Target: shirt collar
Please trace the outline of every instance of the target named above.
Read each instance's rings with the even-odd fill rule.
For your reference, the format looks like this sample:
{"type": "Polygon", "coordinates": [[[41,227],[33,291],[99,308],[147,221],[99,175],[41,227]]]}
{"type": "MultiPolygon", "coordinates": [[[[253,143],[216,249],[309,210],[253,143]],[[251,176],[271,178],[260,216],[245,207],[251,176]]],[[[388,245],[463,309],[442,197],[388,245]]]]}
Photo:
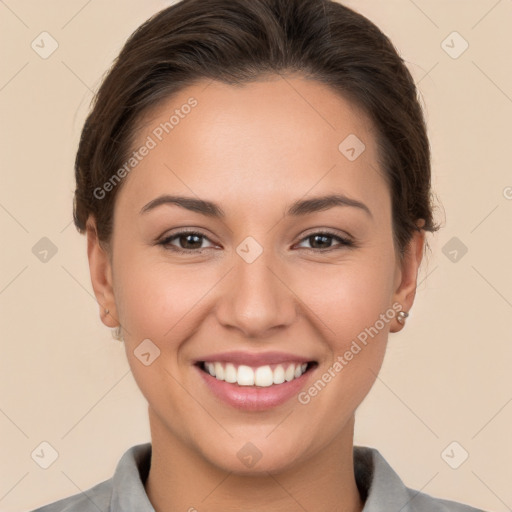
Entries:
{"type": "MultiPolygon", "coordinates": [[[[354,465],[356,482],[360,492],[365,500],[365,505],[362,512],[387,512],[392,511],[411,512],[411,497],[401,479],[389,465],[377,449],[355,445],[354,450],[354,465]]],[[[133,446],[124,453],[117,466],[112,482],[111,512],[126,512],[134,510],[138,512],[155,512],[153,507],[145,491],[144,485],[149,472],[151,457],[151,442],[133,446]]]]}
{"type": "Polygon", "coordinates": [[[401,512],[412,512],[413,508],[411,504],[412,499],[408,490],[398,475],[391,467],[377,449],[360,446],[354,446],[354,465],[356,481],[361,495],[366,498],[365,505],[362,512],[388,512],[392,511],[401,512]]]}
{"type": "Polygon", "coordinates": [[[119,461],[114,474],[112,484],[113,485],[110,512],[127,512],[136,510],[138,512],[155,512],[155,511],[145,491],[144,484],[149,472],[151,457],[151,443],[146,443],[133,446],[126,451],[119,461]]]}

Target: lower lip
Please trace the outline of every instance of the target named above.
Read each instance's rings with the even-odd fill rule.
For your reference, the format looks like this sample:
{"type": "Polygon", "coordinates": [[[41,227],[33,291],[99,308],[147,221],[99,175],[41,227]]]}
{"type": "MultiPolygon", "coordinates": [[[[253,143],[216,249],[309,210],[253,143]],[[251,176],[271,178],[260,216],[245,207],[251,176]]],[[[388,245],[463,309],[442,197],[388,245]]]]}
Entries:
{"type": "Polygon", "coordinates": [[[196,368],[207,385],[214,395],[231,406],[238,409],[252,411],[259,411],[269,409],[282,404],[298,394],[315,368],[310,368],[303,374],[299,378],[295,378],[291,381],[266,387],[250,386],[241,386],[235,383],[230,383],[223,381],[217,379],[196,366],[196,368]]]}

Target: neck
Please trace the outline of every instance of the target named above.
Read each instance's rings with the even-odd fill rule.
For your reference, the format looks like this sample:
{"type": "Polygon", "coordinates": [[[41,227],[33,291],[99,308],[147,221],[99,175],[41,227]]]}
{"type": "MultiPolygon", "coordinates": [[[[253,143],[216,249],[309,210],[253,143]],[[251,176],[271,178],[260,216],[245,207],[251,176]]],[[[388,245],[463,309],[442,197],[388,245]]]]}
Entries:
{"type": "Polygon", "coordinates": [[[363,505],[355,481],[353,459],[353,435],[354,417],[329,444],[306,461],[278,472],[263,472],[259,475],[245,475],[225,471],[211,463],[171,433],[150,410],[150,420],[152,447],[151,467],[145,485],[146,492],[156,512],[167,512],[175,510],[221,512],[246,509],[249,503],[251,512],[284,512],[309,510],[326,511],[361,512],[363,505]]]}

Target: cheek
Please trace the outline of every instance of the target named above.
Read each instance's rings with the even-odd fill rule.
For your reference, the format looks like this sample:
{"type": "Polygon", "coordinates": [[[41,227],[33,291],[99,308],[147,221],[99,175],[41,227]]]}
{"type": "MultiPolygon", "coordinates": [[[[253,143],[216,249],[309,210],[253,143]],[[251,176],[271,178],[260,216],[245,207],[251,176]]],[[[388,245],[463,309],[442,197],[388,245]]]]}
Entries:
{"type": "MultiPolygon", "coordinates": [[[[331,347],[337,351],[344,351],[348,343],[376,323],[382,314],[390,309],[393,292],[394,260],[394,253],[382,253],[374,255],[359,253],[349,257],[340,264],[328,265],[314,272],[303,272],[297,279],[298,296],[305,298],[304,302],[318,317],[322,330],[331,342],[331,347]]],[[[383,326],[378,322],[379,331],[386,336],[390,325],[389,317],[383,326]]],[[[388,316],[395,312],[391,311],[388,316]]]]}
{"type": "Polygon", "coordinates": [[[183,390],[177,382],[181,382],[183,375],[179,359],[182,347],[200,323],[197,314],[201,307],[200,300],[216,281],[211,272],[199,271],[191,265],[177,265],[164,261],[156,261],[134,257],[129,260],[127,256],[119,265],[117,275],[116,301],[120,321],[125,329],[124,337],[126,354],[134,377],[142,393],[151,404],[165,404],[165,410],[169,413],[176,413],[183,404],[183,390]],[[149,353],[149,365],[144,364],[143,353],[149,353]]]}
{"type": "Polygon", "coordinates": [[[376,256],[362,253],[349,258],[341,265],[331,265],[314,275],[314,279],[302,277],[300,282],[304,285],[299,294],[307,298],[306,304],[319,318],[317,325],[321,331],[329,352],[329,360],[321,370],[318,377],[321,381],[312,389],[306,390],[302,403],[306,403],[322,391],[322,397],[316,404],[320,407],[335,403],[344,411],[353,411],[363,399],[371,388],[379,371],[384,358],[389,330],[396,314],[391,304],[393,292],[394,260],[394,253],[385,251],[376,256]],[[327,389],[323,391],[324,382],[327,389]]]}
{"type": "Polygon", "coordinates": [[[310,292],[307,302],[308,307],[317,314],[320,320],[317,324],[328,348],[329,356],[318,372],[315,381],[298,396],[298,402],[304,406],[304,414],[309,414],[308,421],[329,432],[325,439],[335,435],[357,408],[370,390],[374,383],[383,361],[386,349],[388,332],[396,312],[391,308],[393,267],[391,258],[383,257],[371,264],[363,258],[353,260],[345,265],[329,269],[315,276],[315,293],[310,292]],[[332,411],[336,411],[335,418],[332,411]]]}
{"type": "Polygon", "coordinates": [[[127,331],[125,338],[132,339],[132,344],[147,338],[158,340],[170,337],[174,337],[174,333],[182,329],[187,323],[186,316],[194,307],[215,281],[211,272],[192,266],[171,264],[165,261],[156,261],[134,257],[130,259],[126,258],[119,262],[119,270],[116,274],[116,301],[120,321],[127,331]]]}

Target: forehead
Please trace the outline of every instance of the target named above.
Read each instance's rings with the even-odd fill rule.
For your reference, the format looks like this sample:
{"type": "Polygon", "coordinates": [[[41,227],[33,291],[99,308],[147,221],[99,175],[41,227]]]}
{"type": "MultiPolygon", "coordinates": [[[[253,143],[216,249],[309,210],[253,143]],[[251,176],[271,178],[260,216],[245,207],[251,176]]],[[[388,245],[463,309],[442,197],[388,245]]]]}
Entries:
{"type": "Polygon", "coordinates": [[[139,205],[165,192],[182,192],[208,199],[234,204],[260,203],[263,197],[272,203],[289,201],[303,195],[336,191],[354,196],[363,201],[387,207],[388,192],[379,167],[374,127],[367,117],[352,104],[323,84],[308,79],[277,76],[271,79],[235,86],[213,81],[203,81],[182,90],[147,113],[139,125],[132,150],[139,151],[144,145],[149,148],[130,171],[120,195],[139,205]]]}

